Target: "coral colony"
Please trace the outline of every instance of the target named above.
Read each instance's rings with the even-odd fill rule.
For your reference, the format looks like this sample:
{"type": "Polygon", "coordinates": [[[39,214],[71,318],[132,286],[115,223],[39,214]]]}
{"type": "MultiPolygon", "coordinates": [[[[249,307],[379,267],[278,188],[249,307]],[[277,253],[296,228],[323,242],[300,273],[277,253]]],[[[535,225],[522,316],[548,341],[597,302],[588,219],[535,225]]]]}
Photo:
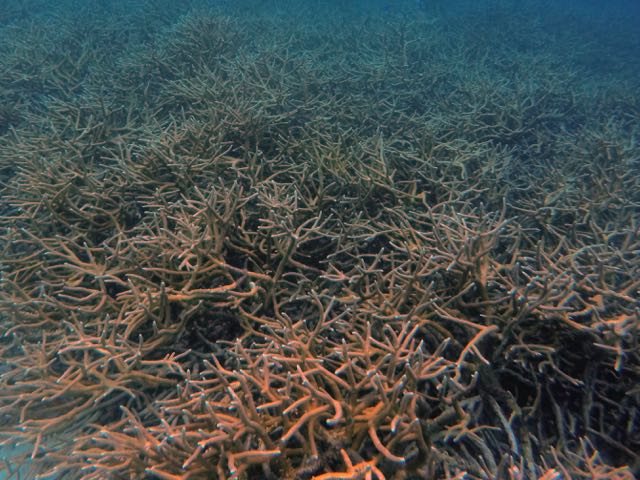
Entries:
{"type": "Polygon", "coordinates": [[[332,480],[491,479],[632,479],[640,470],[639,398],[640,179],[638,43],[635,22],[623,15],[607,26],[597,15],[534,2],[465,2],[432,12],[428,2],[397,3],[391,11],[301,1],[229,2],[224,6],[157,0],[136,2],[10,2],[0,16],[0,439],[5,446],[4,478],[197,480],[202,479],[332,480]]]}

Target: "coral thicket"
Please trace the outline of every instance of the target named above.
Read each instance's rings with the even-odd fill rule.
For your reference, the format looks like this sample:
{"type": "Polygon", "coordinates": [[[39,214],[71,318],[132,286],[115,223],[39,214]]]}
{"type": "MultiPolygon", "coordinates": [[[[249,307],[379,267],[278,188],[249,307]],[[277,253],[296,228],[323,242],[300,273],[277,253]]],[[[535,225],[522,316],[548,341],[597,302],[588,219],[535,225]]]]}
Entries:
{"type": "Polygon", "coordinates": [[[587,8],[582,14],[532,2],[461,2],[462,6],[338,7],[337,2],[243,1],[222,5],[156,0],[143,2],[9,3],[0,20],[0,439],[15,452],[3,468],[12,478],[117,479],[631,479],[640,467],[639,400],[640,181],[638,47],[630,18],[615,17],[619,41],[587,8]]]}

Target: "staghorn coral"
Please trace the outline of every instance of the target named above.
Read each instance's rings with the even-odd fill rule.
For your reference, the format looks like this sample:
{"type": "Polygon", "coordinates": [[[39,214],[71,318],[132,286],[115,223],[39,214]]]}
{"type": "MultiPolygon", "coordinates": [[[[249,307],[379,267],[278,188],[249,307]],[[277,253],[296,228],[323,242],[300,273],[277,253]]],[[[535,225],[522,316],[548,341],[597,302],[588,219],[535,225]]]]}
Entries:
{"type": "MultiPolygon", "coordinates": [[[[23,446],[5,466],[9,475],[92,479],[335,478],[631,478],[638,467],[638,377],[639,205],[637,128],[638,98],[624,86],[634,78],[621,71],[619,83],[583,61],[589,51],[577,26],[562,32],[574,53],[562,52],[546,28],[561,13],[532,6],[518,14],[506,3],[492,17],[479,10],[452,26],[444,18],[377,17],[282,1],[271,11],[247,1],[219,12],[204,5],[167,6],[164,2],[145,2],[130,11],[114,3],[100,18],[83,10],[30,24],[19,18],[3,28],[0,84],[3,100],[1,135],[0,434],[5,444],[23,446]],[[508,29],[493,24],[500,15],[510,15],[508,29]]],[[[615,52],[633,68],[632,49],[615,52]]]]}

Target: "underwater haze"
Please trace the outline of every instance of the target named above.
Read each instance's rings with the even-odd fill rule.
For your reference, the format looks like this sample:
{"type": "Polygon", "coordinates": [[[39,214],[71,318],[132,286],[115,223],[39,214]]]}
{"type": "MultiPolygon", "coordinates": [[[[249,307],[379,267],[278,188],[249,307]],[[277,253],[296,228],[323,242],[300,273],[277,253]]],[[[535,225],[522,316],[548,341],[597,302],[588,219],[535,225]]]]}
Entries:
{"type": "Polygon", "coordinates": [[[165,480],[631,480],[640,475],[640,7],[637,1],[449,0],[184,0],[0,0],[0,479],[165,480]]]}

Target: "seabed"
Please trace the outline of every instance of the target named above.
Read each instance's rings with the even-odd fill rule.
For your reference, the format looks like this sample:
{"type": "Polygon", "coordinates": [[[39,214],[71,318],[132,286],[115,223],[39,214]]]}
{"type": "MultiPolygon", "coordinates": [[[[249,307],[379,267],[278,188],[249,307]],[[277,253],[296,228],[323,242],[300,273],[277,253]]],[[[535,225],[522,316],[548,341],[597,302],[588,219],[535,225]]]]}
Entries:
{"type": "Polygon", "coordinates": [[[441,2],[235,1],[48,2],[8,0],[0,13],[0,432],[3,479],[294,480],[381,479],[630,480],[640,473],[640,318],[640,96],[640,12],[628,2],[457,1],[441,2]]]}

